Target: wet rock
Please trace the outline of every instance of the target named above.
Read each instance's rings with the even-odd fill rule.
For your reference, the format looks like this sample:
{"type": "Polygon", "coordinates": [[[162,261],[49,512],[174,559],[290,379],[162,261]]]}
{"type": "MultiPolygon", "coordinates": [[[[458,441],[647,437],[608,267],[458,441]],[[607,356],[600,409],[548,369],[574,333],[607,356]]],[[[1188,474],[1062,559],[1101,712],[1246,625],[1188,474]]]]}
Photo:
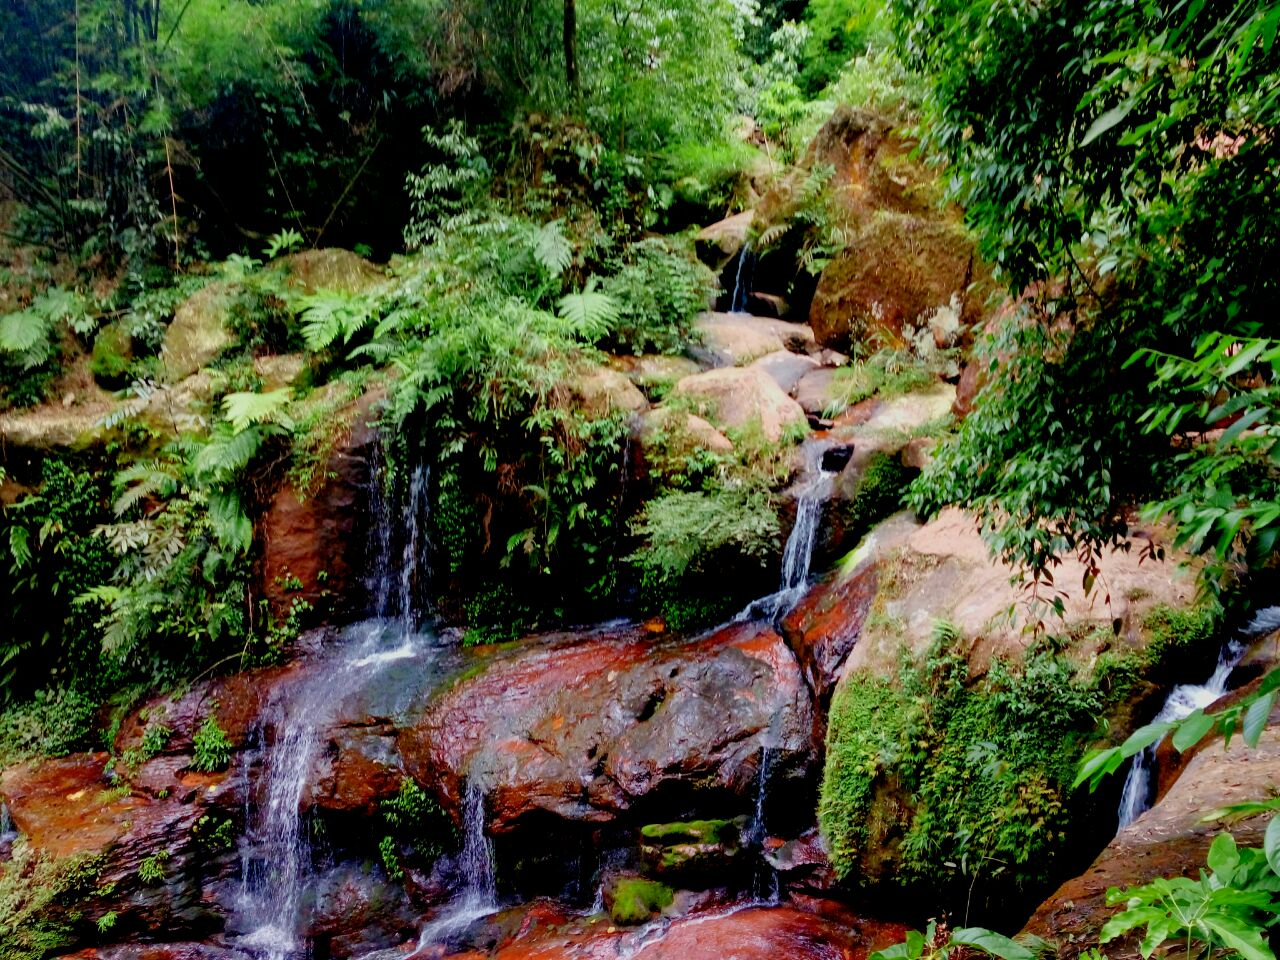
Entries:
{"type": "Polygon", "coordinates": [[[383,394],[373,391],[334,414],[336,423],[345,424],[322,467],[317,468],[315,490],[299,491],[286,481],[275,493],[258,526],[257,535],[262,545],[260,594],[268,600],[277,623],[287,618],[295,602],[300,600],[326,613],[342,613],[361,608],[365,602],[363,582],[368,507],[373,474],[381,457],[376,430],[371,426],[383,394]]]}
{"type": "MultiPolygon", "coordinates": [[[[629,930],[583,920],[562,925],[546,924],[531,925],[529,932],[489,954],[494,960],[614,960],[621,955],[635,960],[807,960],[864,960],[872,952],[902,941],[907,929],[901,925],[870,921],[817,902],[813,912],[790,906],[767,907],[740,905],[699,912],[629,930]]],[[[477,960],[485,954],[469,953],[458,956],[477,960]]]]}
{"type": "Polygon", "coordinates": [[[207,814],[206,804],[222,792],[218,786],[206,787],[193,803],[172,793],[162,800],[119,786],[107,776],[105,754],[93,754],[10,768],[0,775],[0,796],[9,808],[13,823],[33,852],[57,860],[73,859],[95,864],[96,892],[82,906],[92,919],[115,912],[117,936],[130,936],[152,928],[188,934],[210,929],[216,922],[212,909],[200,896],[203,882],[228,870],[230,862],[201,848],[196,824],[207,814]]]}
{"type": "Polygon", "coordinates": [[[787,432],[807,429],[807,418],[802,408],[782,391],[770,376],[761,369],[753,367],[735,367],[713,370],[683,379],[677,383],[673,393],[691,404],[697,413],[722,428],[741,429],[758,426],[765,439],[777,443],[787,432]]]}
{"type": "Polygon", "coordinates": [[[637,356],[617,356],[608,358],[610,366],[626,374],[637,387],[653,400],[660,399],[676,382],[684,377],[701,372],[703,368],[690,358],[659,355],[641,355],[637,356]]]}
{"type": "Polygon", "coordinates": [[[366,865],[346,865],[327,872],[312,887],[313,904],[304,933],[315,952],[341,960],[397,945],[416,932],[419,914],[409,902],[403,887],[390,881],[366,865]]]}
{"type": "Polygon", "coordinates": [[[641,857],[649,873],[669,882],[677,882],[684,887],[722,884],[736,872],[736,863],[743,853],[740,838],[747,821],[744,816],[733,820],[705,820],[647,825],[641,829],[641,857]]]}
{"type": "Polygon", "coordinates": [[[74,954],[64,956],[61,960],[250,960],[250,954],[205,943],[146,943],[105,946],[87,949],[74,954]]]}
{"type": "Polygon", "coordinates": [[[722,366],[741,366],[765,355],[783,350],[802,353],[816,352],[817,348],[812,331],[809,327],[784,321],[733,313],[708,313],[699,319],[695,329],[715,363],[722,366]]]}
{"type": "Polygon", "coordinates": [[[489,794],[489,827],[498,834],[511,831],[536,812],[574,821],[609,821],[639,809],[654,812],[681,806],[697,792],[744,799],[754,793],[762,748],[775,750],[771,777],[778,783],[806,773],[811,723],[808,696],[795,659],[777,634],[765,626],[742,623],[687,642],[655,643],[639,629],[620,635],[545,639],[499,653],[475,676],[466,676],[437,698],[417,721],[399,733],[399,745],[408,772],[422,782],[436,782],[448,805],[457,811],[465,781],[480,783],[489,794]]]}
{"type": "MultiPolygon", "coordinates": [[[[1198,876],[1213,838],[1223,829],[1221,824],[1201,822],[1205,813],[1216,808],[1268,797],[1280,779],[1280,710],[1274,710],[1256,748],[1249,748],[1237,737],[1226,750],[1219,740],[1195,754],[1165,796],[1152,808],[1120,832],[1084,874],[1065,883],[1040,906],[1023,931],[1056,941],[1060,957],[1070,958],[1095,945],[1102,926],[1119,908],[1106,906],[1107,889],[1145,884],[1159,877],[1198,876]]],[[[1239,845],[1260,846],[1270,817],[1261,815],[1232,825],[1230,830],[1239,845]]],[[[1106,946],[1108,957],[1137,957],[1136,940],[1120,940],[1106,946]]]]}
{"type": "Polygon", "coordinates": [[[751,291],[746,298],[746,311],[757,316],[776,318],[786,318],[790,313],[790,307],[786,299],[779,295],[756,291],[751,291]]]}
{"type": "Polygon", "coordinates": [[[783,350],[768,354],[752,362],[750,366],[763,371],[771,377],[783,392],[793,396],[801,379],[819,368],[818,361],[808,356],[783,350]]]}
{"type": "Polygon", "coordinates": [[[879,583],[877,567],[873,564],[859,569],[851,576],[836,576],[832,582],[823,584],[810,591],[782,622],[781,629],[819,703],[823,705],[828,703],[845,661],[861,635],[863,625],[875,598],[879,583]]]}
{"type": "Polygon", "coordinates": [[[963,367],[957,387],[955,399],[951,409],[954,416],[958,419],[966,418],[973,409],[975,400],[985,381],[985,371],[981,362],[972,360],[963,367]]]}
{"type": "Polygon", "coordinates": [[[834,369],[818,368],[805,373],[795,386],[793,396],[807,415],[824,417],[836,398],[836,375],[834,369]]]}
{"type": "Polygon", "coordinates": [[[780,841],[765,853],[766,862],[778,873],[781,882],[788,891],[808,895],[828,893],[837,887],[838,880],[817,830],[810,830],[800,837],[784,842],[780,841]]]}

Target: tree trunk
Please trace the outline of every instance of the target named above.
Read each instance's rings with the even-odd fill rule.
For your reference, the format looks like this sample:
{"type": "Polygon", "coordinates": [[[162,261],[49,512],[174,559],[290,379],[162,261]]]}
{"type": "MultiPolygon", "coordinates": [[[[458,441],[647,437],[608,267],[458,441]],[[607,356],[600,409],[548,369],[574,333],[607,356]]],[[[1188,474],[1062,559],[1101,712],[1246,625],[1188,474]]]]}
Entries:
{"type": "Polygon", "coordinates": [[[576,97],[579,91],[579,83],[576,53],[577,35],[576,6],[576,0],[564,0],[563,11],[563,42],[566,83],[571,95],[576,97]]]}

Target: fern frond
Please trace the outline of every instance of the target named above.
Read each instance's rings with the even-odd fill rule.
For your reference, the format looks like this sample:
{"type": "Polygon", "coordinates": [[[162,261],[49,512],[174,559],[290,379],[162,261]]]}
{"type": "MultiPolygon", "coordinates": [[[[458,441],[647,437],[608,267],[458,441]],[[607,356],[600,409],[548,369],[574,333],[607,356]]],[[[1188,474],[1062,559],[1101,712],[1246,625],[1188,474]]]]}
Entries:
{"type": "Polygon", "coordinates": [[[592,279],[581,293],[567,295],[560,300],[557,306],[559,317],[570,325],[570,334],[589,341],[595,341],[605,336],[614,329],[620,317],[620,305],[614,298],[595,289],[595,278],[592,279]]]}
{"type": "Polygon", "coordinates": [[[21,354],[29,351],[49,335],[51,324],[45,317],[32,310],[28,309],[7,314],[0,318],[0,350],[9,353],[21,354]]]}
{"type": "Polygon", "coordinates": [[[573,247],[569,240],[565,237],[561,221],[553,220],[538,228],[532,236],[532,253],[536,262],[552,277],[559,277],[569,268],[573,258],[573,247]]]}
{"type": "Polygon", "coordinates": [[[253,533],[252,523],[244,510],[239,493],[233,491],[218,491],[211,494],[209,500],[209,516],[215,539],[223,546],[242,554],[248,551],[252,545],[253,533]]]}
{"type": "Polygon", "coordinates": [[[320,290],[315,293],[298,299],[302,322],[302,335],[309,350],[317,352],[327,349],[340,338],[348,343],[357,332],[365,327],[373,316],[373,303],[370,298],[357,294],[349,294],[327,290],[320,290]]]}
{"type": "Polygon", "coordinates": [[[259,450],[263,439],[262,431],[254,427],[234,433],[218,432],[200,449],[195,458],[194,466],[197,473],[205,477],[231,477],[247,467],[259,450]]]}
{"type": "Polygon", "coordinates": [[[222,402],[224,416],[236,432],[241,432],[256,424],[275,423],[290,429],[293,423],[284,411],[291,398],[292,392],[290,388],[286,387],[266,393],[234,393],[226,395],[222,402]]]}

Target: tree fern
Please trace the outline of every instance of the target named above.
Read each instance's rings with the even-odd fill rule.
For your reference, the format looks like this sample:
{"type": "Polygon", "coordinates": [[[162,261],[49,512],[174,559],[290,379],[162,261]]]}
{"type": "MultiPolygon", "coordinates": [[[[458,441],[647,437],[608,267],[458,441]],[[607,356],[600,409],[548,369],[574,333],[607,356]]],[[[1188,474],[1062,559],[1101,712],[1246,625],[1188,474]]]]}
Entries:
{"type": "Polygon", "coordinates": [[[52,324],[45,316],[31,308],[7,314],[0,319],[0,350],[13,354],[27,354],[40,343],[48,338],[51,332],[52,324]]]}
{"type": "Polygon", "coordinates": [[[234,490],[216,492],[210,495],[208,502],[210,523],[215,539],[222,545],[241,553],[247,552],[252,545],[253,533],[252,524],[244,509],[240,494],[234,490]]]}
{"type": "Polygon", "coordinates": [[[201,477],[218,481],[231,479],[249,464],[260,448],[263,440],[263,430],[256,426],[235,433],[225,427],[216,431],[197,453],[194,462],[195,472],[201,477]]]}
{"type": "Polygon", "coordinates": [[[177,491],[178,479],[172,464],[164,464],[157,460],[133,465],[118,474],[115,479],[116,485],[125,488],[113,505],[113,511],[117,517],[124,516],[132,508],[148,498],[155,496],[167,498],[177,491]]]}

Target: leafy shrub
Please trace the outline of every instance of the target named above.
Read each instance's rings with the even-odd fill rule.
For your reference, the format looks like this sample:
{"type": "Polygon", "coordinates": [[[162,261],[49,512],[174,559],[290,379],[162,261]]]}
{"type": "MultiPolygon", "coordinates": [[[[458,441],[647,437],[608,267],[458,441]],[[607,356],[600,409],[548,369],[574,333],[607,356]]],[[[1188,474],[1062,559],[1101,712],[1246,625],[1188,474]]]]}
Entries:
{"type": "Polygon", "coordinates": [[[688,247],[666,238],[648,238],[629,247],[615,274],[605,279],[602,290],[618,304],[618,317],[611,330],[611,337],[621,346],[635,353],[650,351],[677,352],[689,341],[696,316],[707,309],[715,290],[715,279],[711,271],[696,260],[688,247]]]}
{"type": "Polygon", "coordinates": [[[62,950],[75,941],[74,924],[79,917],[74,905],[87,893],[96,876],[99,862],[96,858],[67,858],[54,861],[32,850],[28,844],[20,842],[15,845],[12,859],[0,864],[0,955],[9,960],[41,960],[62,950]]]}
{"type": "Polygon", "coordinates": [[[216,772],[227,768],[231,761],[234,745],[219,724],[215,715],[211,712],[204,720],[193,737],[194,754],[190,767],[194,770],[204,772],[216,772]]]}
{"type": "MultiPolygon", "coordinates": [[[[433,860],[457,844],[457,833],[452,821],[436,799],[410,778],[405,778],[395,796],[381,802],[380,809],[384,820],[395,836],[382,840],[385,864],[387,848],[394,854],[396,839],[408,844],[421,857],[433,860]]],[[[393,857],[393,862],[398,865],[398,859],[393,857]]]]}
{"type": "Polygon", "coordinates": [[[735,486],[703,491],[678,491],[665,493],[647,502],[633,525],[633,531],[645,541],[628,559],[640,570],[647,603],[661,612],[671,628],[683,629],[718,617],[762,590],[762,574],[780,547],[780,524],[768,494],[758,488],[735,486]],[[734,587],[725,590],[725,574],[735,570],[734,587]]]}
{"type": "Polygon", "coordinates": [[[0,715],[0,766],[6,766],[31,757],[59,757],[90,746],[93,739],[98,701],[96,696],[65,688],[51,688],[36,691],[31,699],[10,705],[0,715]]]}
{"type": "Polygon", "coordinates": [[[130,379],[130,368],[132,360],[132,338],[121,324],[109,324],[98,331],[93,347],[90,365],[90,370],[97,382],[107,389],[115,390],[124,387],[130,379]]]}

